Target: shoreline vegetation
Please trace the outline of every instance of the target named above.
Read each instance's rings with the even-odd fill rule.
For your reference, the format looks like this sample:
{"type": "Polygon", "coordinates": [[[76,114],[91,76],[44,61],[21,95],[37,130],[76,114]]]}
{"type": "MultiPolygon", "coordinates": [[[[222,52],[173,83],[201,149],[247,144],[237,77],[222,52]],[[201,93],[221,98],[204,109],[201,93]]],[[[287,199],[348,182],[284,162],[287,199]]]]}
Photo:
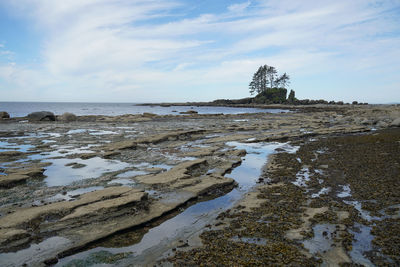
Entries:
{"type": "Polygon", "coordinates": [[[115,116],[76,116],[72,114],[55,115],[50,112],[36,112],[20,118],[10,118],[3,112],[0,121],[0,265],[51,265],[57,263],[68,266],[105,263],[122,265],[168,263],[187,265],[217,264],[227,266],[234,264],[243,265],[273,264],[280,265],[309,265],[330,264],[346,266],[353,264],[376,265],[399,265],[400,197],[397,189],[400,185],[400,146],[400,105],[297,105],[273,104],[256,106],[293,110],[285,113],[201,114],[189,112],[185,115],[130,114],[115,116]],[[189,208],[232,192],[238,183],[234,170],[242,166],[245,159],[250,165],[253,154],[251,146],[258,147],[263,144],[280,144],[267,158],[261,159],[265,164],[257,180],[232,207],[221,210],[216,218],[203,214],[204,228],[196,229],[188,225],[169,236],[165,244],[155,240],[158,245],[147,247],[147,234],[189,208]]]}

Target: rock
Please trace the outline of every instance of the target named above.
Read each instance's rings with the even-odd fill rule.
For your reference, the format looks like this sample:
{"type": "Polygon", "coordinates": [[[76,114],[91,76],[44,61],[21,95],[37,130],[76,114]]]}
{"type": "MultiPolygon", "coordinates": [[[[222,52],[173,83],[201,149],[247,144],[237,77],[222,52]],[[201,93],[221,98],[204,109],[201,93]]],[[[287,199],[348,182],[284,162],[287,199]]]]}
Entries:
{"type": "Polygon", "coordinates": [[[10,174],[8,175],[0,175],[0,188],[9,188],[19,183],[24,182],[30,177],[28,175],[20,174],[10,174]]]}
{"type": "Polygon", "coordinates": [[[198,112],[194,110],[187,110],[189,111],[181,112],[179,113],[181,114],[198,114],[198,112]]]}
{"type": "Polygon", "coordinates": [[[29,121],[55,121],[56,119],[55,115],[51,112],[47,111],[40,111],[38,112],[34,112],[27,115],[29,121]]]}
{"type": "Polygon", "coordinates": [[[45,169],[40,167],[32,167],[28,168],[23,168],[15,170],[11,169],[9,174],[7,175],[0,175],[0,188],[2,187],[9,188],[14,186],[25,181],[30,178],[43,177],[43,172],[44,174],[45,169]]]}
{"type": "Polygon", "coordinates": [[[110,151],[103,153],[103,158],[108,159],[112,157],[120,154],[120,152],[118,151],[110,151]]]}
{"type": "Polygon", "coordinates": [[[154,117],[158,115],[151,113],[144,112],[146,113],[142,113],[144,114],[141,116],[146,117],[154,117]]]}
{"type": "Polygon", "coordinates": [[[42,177],[45,170],[44,168],[38,167],[32,167],[28,168],[22,168],[17,170],[16,173],[17,174],[30,176],[28,177],[42,177]]]}
{"type": "Polygon", "coordinates": [[[136,179],[142,183],[152,185],[157,184],[167,184],[175,182],[181,179],[186,179],[191,177],[191,173],[196,169],[200,168],[207,165],[207,160],[203,159],[196,159],[198,160],[189,161],[181,163],[177,165],[168,171],[164,172],[151,176],[145,176],[139,177],[136,179]]]}
{"type": "Polygon", "coordinates": [[[0,119],[6,119],[10,118],[10,117],[9,113],[5,112],[6,111],[1,111],[0,114],[0,119]]]}
{"type": "Polygon", "coordinates": [[[362,125],[365,125],[372,124],[372,122],[366,118],[364,118],[361,122],[362,125]]]}
{"type": "Polygon", "coordinates": [[[98,156],[97,153],[81,153],[83,154],[79,154],[79,156],[80,158],[85,160],[86,159],[94,158],[94,157],[98,156]]]}
{"type": "Polygon", "coordinates": [[[396,118],[398,119],[394,119],[391,123],[390,126],[396,127],[400,127],[400,118],[396,118]]]}
{"type": "Polygon", "coordinates": [[[377,127],[384,128],[388,126],[388,123],[387,123],[383,121],[379,121],[376,125],[377,127]]]}
{"type": "Polygon", "coordinates": [[[77,120],[77,116],[74,114],[67,112],[65,113],[64,113],[60,116],[57,118],[61,121],[70,122],[75,121],[77,120]]]}
{"type": "Polygon", "coordinates": [[[195,151],[187,152],[183,154],[183,156],[188,157],[203,157],[211,155],[220,148],[216,146],[214,147],[207,147],[198,149],[195,151]]]}
{"type": "Polygon", "coordinates": [[[0,152],[0,158],[10,158],[19,157],[23,155],[25,153],[18,151],[4,151],[0,152]]]}
{"type": "Polygon", "coordinates": [[[73,162],[71,163],[65,164],[65,166],[69,166],[74,169],[82,168],[87,166],[87,165],[79,163],[73,162]]]}

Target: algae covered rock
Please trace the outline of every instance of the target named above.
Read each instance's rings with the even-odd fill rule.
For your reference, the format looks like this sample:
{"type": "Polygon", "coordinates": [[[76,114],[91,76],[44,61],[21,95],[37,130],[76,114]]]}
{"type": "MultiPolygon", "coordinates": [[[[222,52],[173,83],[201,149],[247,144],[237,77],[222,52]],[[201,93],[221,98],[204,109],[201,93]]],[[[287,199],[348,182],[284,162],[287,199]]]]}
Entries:
{"type": "Polygon", "coordinates": [[[75,121],[77,120],[77,116],[76,115],[72,113],[66,112],[67,113],[63,113],[60,117],[59,115],[58,120],[66,122],[70,122],[75,121]]]}
{"type": "Polygon", "coordinates": [[[47,111],[41,111],[37,112],[34,112],[27,115],[29,121],[55,121],[56,119],[54,113],[47,111]]]}

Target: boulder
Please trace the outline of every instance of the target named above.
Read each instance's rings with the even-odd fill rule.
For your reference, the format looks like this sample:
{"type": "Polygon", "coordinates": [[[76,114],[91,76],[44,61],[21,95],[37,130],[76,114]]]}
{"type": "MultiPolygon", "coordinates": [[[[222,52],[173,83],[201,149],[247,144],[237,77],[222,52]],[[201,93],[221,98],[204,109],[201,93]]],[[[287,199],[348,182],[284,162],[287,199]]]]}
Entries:
{"type": "Polygon", "coordinates": [[[391,123],[390,125],[394,127],[400,127],[400,118],[396,118],[398,119],[394,119],[391,123]]]}
{"type": "Polygon", "coordinates": [[[77,116],[74,114],[67,112],[65,113],[63,113],[60,117],[59,115],[58,120],[66,122],[70,122],[75,121],[77,120],[77,116]]]}
{"type": "Polygon", "coordinates": [[[385,128],[389,125],[384,121],[379,121],[376,125],[377,127],[381,128],[385,128]]]}
{"type": "Polygon", "coordinates": [[[29,121],[55,121],[56,119],[55,115],[51,112],[47,111],[40,111],[38,112],[34,112],[27,115],[29,121]]]}
{"type": "Polygon", "coordinates": [[[182,114],[190,114],[188,115],[193,114],[198,114],[198,112],[194,110],[187,110],[189,111],[181,112],[179,113],[182,114]]]}
{"type": "Polygon", "coordinates": [[[9,113],[5,112],[6,111],[1,111],[0,114],[0,119],[6,119],[10,118],[10,117],[9,113]]]}

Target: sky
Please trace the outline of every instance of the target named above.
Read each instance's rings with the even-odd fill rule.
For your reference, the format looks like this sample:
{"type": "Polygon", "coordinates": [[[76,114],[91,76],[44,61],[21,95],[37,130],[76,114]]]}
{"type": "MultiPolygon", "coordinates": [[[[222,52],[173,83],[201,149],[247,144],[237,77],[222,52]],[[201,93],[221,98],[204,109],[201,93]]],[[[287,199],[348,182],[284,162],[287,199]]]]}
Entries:
{"type": "Polygon", "coordinates": [[[280,74],[286,71],[291,79],[290,89],[294,89],[298,99],[320,99],[351,102],[385,103],[400,102],[400,0],[318,0],[278,0],[274,1],[264,0],[76,0],[0,0],[0,101],[125,102],[162,102],[207,101],[218,99],[236,99],[250,96],[248,86],[254,72],[263,64],[274,66],[280,74]]]}

